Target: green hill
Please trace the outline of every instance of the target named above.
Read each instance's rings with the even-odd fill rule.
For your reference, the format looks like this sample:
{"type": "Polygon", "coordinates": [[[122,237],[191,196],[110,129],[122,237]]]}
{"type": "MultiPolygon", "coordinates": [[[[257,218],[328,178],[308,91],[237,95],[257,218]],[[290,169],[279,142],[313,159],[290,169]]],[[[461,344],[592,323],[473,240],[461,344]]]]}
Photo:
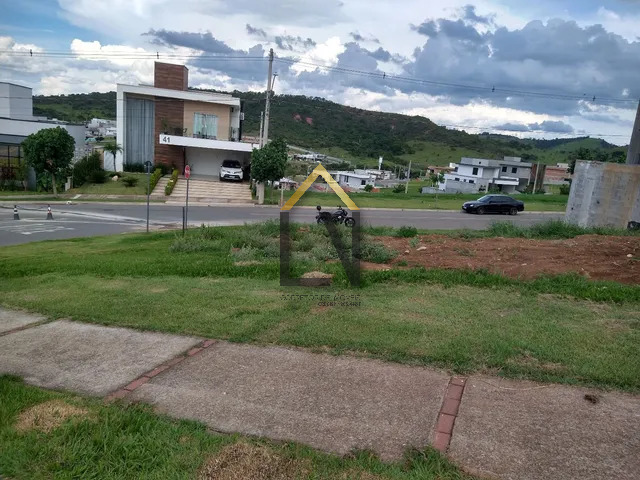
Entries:
{"type": "MultiPolygon", "coordinates": [[[[503,156],[518,156],[528,161],[538,161],[549,164],[568,161],[573,153],[587,149],[594,152],[594,158],[622,157],[627,147],[618,147],[603,140],[587,137],[546,140],[522,139],[513,136],[484,133],[476,135],[440,126],[424,117],[364,110],[338,104],[321,98],[296,95],[278,95],[272,101],[270,128],[270,137],[282,136],[291,144],[345,159],[355,165],[376,166],[379,155],[385,156],[385,165],[407,165],[410,160],[417,171],[431,165],[446,165],[459,160],[461,156],[474,156],[499,159],[503,156]]],[[[115,119],[116,113],[116,92],[34,97],[34,113],[74,122],[85,122],[94,117],[115,119]]],[[[260,113],[264,108],[264,93],[234,91],[245,103],[244,134],[257,136],[259,129],[260,113]]]]}

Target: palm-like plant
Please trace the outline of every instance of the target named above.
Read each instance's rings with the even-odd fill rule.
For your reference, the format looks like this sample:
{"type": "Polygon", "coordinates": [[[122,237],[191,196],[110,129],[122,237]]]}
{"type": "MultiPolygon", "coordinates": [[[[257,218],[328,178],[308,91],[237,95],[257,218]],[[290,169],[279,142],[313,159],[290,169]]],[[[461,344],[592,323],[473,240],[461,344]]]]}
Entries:
{"type": "Polygon", "coordinates": [[[113,170],[115,173],[116,169],[116,154],[123,151],[123,149],[120,145],[115,142],[109,142],[111,143],[106,143],[103,147],[103,151],[110,153],[113,157],[113,170]]]}

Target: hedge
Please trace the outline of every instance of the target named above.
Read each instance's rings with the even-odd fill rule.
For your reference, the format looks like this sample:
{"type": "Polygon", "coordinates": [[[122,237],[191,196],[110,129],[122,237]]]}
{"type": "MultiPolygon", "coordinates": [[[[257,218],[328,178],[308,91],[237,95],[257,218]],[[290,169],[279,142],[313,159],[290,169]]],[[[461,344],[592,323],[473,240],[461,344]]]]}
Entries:
{"type": "Polygon", "coordinates": [[[161,169],[157,167],[151,175],[149,183],[149,194],[153,191],[159,180],[162,176],[163,174],[161,169]]]}
{"type": "Polygon", "coordinates": [[[171,194],[177,182],[179,173],[177,169],[174,169],[171,175],[171,177],[165,187],[165,195],[168,195],[167,196],[171,194]]]}

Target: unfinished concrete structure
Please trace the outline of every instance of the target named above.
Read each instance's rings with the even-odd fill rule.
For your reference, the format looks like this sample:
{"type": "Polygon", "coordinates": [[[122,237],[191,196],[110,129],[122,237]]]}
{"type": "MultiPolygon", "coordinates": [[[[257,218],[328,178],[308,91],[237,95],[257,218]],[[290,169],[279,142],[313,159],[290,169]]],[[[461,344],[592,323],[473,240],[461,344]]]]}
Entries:
{"type": "Polygon", "coordinates": [[[631,221],[640,222],[640,165],[623,165],[619,164],[588,161],[576,161],[574,177],[566,212],[565,221],[583,226],[608,226],[622,228],[626,228],[631,221]]]}

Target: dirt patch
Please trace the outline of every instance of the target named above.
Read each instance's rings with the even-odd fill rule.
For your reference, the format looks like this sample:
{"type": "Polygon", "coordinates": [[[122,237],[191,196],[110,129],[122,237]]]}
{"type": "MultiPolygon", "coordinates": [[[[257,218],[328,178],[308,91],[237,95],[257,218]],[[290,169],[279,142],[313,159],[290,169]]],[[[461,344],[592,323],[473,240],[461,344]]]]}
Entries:
{"type": "Polygon", "coordinates": [[[18,432],[25,432],[33,430],[45,433],[48,433],[62,425],[68,419],[76,417],[85,417],[89,414],[89,410],[72,405],[61,400],[51,400],[28,408],[19,414],[15,427],[18,432]]]}
{"type": "MultiPolygon", "coordinates": [[[[421,242],[427,246],[426,250],[420,251],[410,246],[408,239],[393,237],[376,237],[388,248],[403,253],[389,262],[406,261],[408,265],[429,268],[468,269],[485,269],[493,273],[498,273],[509,277],[531,279],[541,274],[552,275],[575,273],[594,280],[608,280],[630,284],[640,284],[640,262],[634,259],[640,257],[640,237],[585,235],[570,239],[554,240],[533,240],[514,238],[459,239],[440,235],[427,235],[420,238],[421,242]]],[[[378,265],[377,269],[388,268],[389,265],[372,264],[378,265]]],[[[368,269],[369,265],[363,263],[363,269],[368,269]]]]}
{"type": "Polygon", "coordinates": [[[331,307],[324,305],[318,305],[316,306],[315,306],[310,309],[310,313],[315,315],[324,313],[330,309],[331,307]]]}
{"type": "Polygon", "coordinates": [[[268,447],[253,445],[244,442],[240,442],[225,447],[217,454],[209,459],[202,468],[198,477],[201,480],[243,480],[247,479],[258,480],[292,480],[306,477],[310,471],[310,466],[308,462],[285,457],[268,447]]]}
{"type": "Polygon", "coordinates": [[[318,271],[313,271],[304,273],[300,279],[300,284],[304,286],[330,286],[334,275],[318,271]]]}
{"type": "Polygon", "coordinates": [[[517,366],[543,370],[550,372],[559,372],[567,369],[566,367],[558,363],[546,362],[541,361],[526,350],[525,352],[515,357],[508,359],[507,363],[517,366]]]}
{"type": "Polygon", "coordinates": [[[373,270],[386,271],[391,269],[390,265],[370,262],[364,261],[360,261],[360,268],[363,270],[373,270]]]}
{"type": "Polygon", "coordinates": [[[234,262],[234,266],[250,266],[261,265],[262,263],[263,262],[252,260],[250,261],[240,261],[234,262]]]}
{"type": "Polygon", "coordinates": [[[164,293],[168,291],[168,288],[166,287],[152,287],[149,291],[152,293],[164,293]]]}

